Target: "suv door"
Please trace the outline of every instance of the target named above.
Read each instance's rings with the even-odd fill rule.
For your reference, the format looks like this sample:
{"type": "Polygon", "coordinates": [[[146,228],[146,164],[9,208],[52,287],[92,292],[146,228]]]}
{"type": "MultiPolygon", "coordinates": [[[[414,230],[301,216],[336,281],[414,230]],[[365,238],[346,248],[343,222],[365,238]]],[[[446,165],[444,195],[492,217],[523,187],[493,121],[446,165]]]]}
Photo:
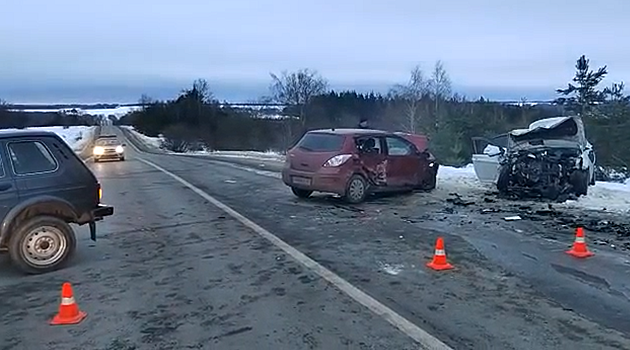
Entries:
{"type": "Polygon", "coordinates": [[[9,211],[18,203],[18,195],[17,188],[10,170],[10,166],[5,153],[4,152],[4,140],[0,144],[0,222],[4,219],[9,211]]]}
{"type": "Polygon", "coordinates": [[[389,184],[397,187],[414,187],[419,184],[420,172],[423,168],[423,159],[418,152],[415,146],[410,142],[402,138],[395,136],[386,136],[387,156],[387,173],[392,182],[389,184]]]}

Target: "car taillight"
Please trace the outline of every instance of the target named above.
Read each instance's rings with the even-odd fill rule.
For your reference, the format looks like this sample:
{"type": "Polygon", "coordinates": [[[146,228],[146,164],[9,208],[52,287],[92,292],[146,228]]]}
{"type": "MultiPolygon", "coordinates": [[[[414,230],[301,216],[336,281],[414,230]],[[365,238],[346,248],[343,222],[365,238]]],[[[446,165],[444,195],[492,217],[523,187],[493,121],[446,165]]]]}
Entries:
{"type": "Polygon", "coordinates": [[[102,188],[100,184],[96,185],[98,186],[98,201],[100,204],[100,200],[102,199],[102,188]]]}
{"type": "Polygon", "coordinates": [[[341,154],[343,155],[338,155],[331,158],[322,166],[326,167],[336,167],[340,166],[350,159],[353,156],[350,154],[341,154]]]}

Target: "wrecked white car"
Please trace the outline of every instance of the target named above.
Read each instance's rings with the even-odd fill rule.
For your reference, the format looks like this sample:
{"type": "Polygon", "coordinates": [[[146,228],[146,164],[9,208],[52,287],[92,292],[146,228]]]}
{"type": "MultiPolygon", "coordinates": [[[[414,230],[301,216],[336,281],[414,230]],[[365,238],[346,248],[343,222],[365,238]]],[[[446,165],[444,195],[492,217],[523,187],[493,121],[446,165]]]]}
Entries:
{"type": "Polygon", "coordinates": [[[528,197],[537,196],[555,200],[562,196],[574,195],[578,196],[587,194],[589,185],[595,184],[595,155],[592,146],[585,137],[584,125],[580,117],[558,117],[539,120],[533,123],[526,129],[517,129],[491,139],[473,138],[475,153],[473,157],[473,163],[477,176],[481,182],[495,183],[501,193],[528,197]],[[480,146],[484,150],[479,154],[480,146]]]}

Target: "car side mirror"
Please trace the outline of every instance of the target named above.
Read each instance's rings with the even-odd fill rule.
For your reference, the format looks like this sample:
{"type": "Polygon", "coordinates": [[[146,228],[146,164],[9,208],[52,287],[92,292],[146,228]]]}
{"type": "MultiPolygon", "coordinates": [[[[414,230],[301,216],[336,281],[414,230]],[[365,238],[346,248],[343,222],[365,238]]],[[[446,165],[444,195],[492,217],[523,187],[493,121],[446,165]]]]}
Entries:
{"type": "Polygon", "coordinates": [[[122,143],[122,146],[125,147],[128,145],[126,143],[122,143]]]}

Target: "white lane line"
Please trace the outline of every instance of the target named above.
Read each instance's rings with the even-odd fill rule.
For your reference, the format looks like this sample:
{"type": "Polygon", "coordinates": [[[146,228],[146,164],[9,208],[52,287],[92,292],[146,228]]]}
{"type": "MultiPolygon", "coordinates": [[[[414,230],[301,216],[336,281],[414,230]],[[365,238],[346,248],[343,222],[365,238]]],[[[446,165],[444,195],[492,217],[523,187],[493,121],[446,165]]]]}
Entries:
{"type": "Polygon", "coordinates": [[[282,240],[270,232],[266,230],[228,206],[182,178],[155,164],[137,156],[138,160],[168,175],[243,224],[279,248],[292,257],[297,261],[336,287],[344,293],[393,325],[417,342],[418,342],[422,349],[434,349],[453,350],[451,348],[419,327],[348,282],[282,240]]]}

